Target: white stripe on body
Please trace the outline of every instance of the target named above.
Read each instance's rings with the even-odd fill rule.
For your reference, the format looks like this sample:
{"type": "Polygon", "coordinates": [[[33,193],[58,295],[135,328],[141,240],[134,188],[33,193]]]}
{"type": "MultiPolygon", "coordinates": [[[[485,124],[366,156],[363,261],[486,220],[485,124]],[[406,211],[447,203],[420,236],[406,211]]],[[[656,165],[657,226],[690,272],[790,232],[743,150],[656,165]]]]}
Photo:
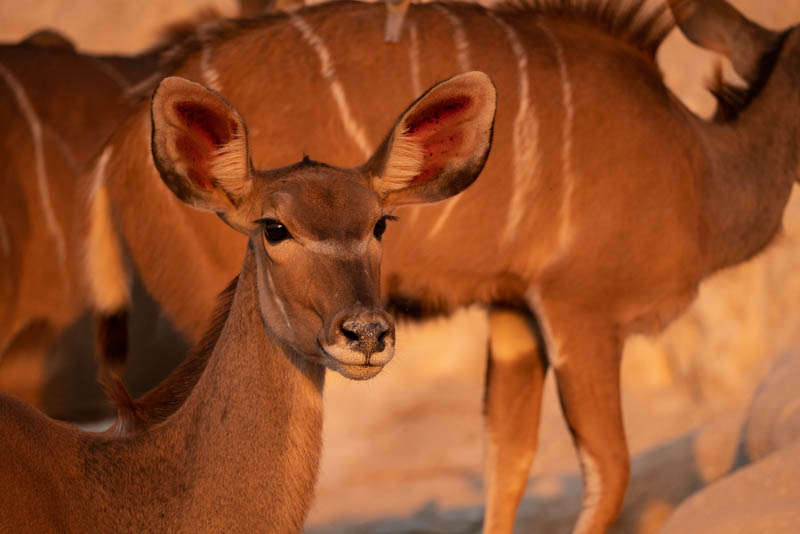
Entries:
{"type": "Polygon", "coordinates": [[[35,168],[38,187],[46,226],[54,242],[61,269],[62,276],[67,283],[66,268],[66,254],[64,237],[53,210],[47,178],[41,124],[25,91],[19,82],[5,66],[0,65],[0,75],[14,94],[17,104],[25,117],[29,127],[34,143],[35,168]]]}
{"type": "Polygon", "coordinates": [[[539,122],[531,103],[528,64],[528,57],[517,33],[512,26],[493,12],[487,11],[488,15],[502,28],[506,35],[516,58],[519,81],[519,98],[518,111],[514,121],[512,142],[513,152],[512,178],[513,178],[512,194],[505,227],[502,234],[502,241],[507,243],[513,238],[526,210],[533,181],[539,170],[540,159],[537,147],[539,140],[539,122]]]}
{"type": "MultiPolygon", "coordinates": [[[[453,29],[453,34],[454,42],[457,53],[457,61],[461,72],[465,72],[470,71],[469,43],[467,39],[465,28],[460,18],[454,13],[442,4],[433,4],[432,6],[446,16],[453,29]]],[[[454,210],[462,195],[459,194],[446,201],[438,218],[433,224],[430,232],[427,237],[434,238],[442,229],[454,210]]]]}
{"type": "Polygon", "coordinates": [[[413,98],[415,99],[421,96],[423,90],[421,81],[420,66],[420,61],[419,38],[417,26],[414,22],[408,20],[408,24],[410,35],[409,59],[411,83],[413,94],[413,98]]]}
{"type": "Polygon", "coordinates": [[[44,131],[54,143],[76,176],[82,172],[72,151],[63,138],[52,128],[48,125],[44,125],[45,130],[44,131]]]}
{"type": "Polygon", "coordinates": [[[10,257],[11,249],[10,239],[6,225],[4,219],[0,213],[0,251],[2,251],[3,257],[10,257]]]}
{"type": "Polygon", "coordinates": [[[469,44],[464,26],[460,18],[442,4],[433,4],[432,6],[446,16],[453,29],[454,42],[456,48],[458,65],[462,72],[466,72],[470,70],[469,44]]]}
{"type": "Polygon", "coordinates": [[[129,88],[129,84],[126,78],[111,64],[100,59],[89,56],[92,61],[104,74],[115,82],[118,86],[118,87],[124,91],[129,88]]]}
{"type": "Polygon", "coordinates": [[[306,41],[314,50],[318,57],[321,64],[321,73],[329,85],[338,109],[341,120],[347,133],[356,144],[365,158],[371,157],[372,153],[365,131],[358,123],[353,115],[341,84],[338,80],[330,56],[330,52],[320,36],[316,34],[306,21],[297,12],[291,11],[287,13],[292,23],[298,30],[306,41]]]}
{"type": "Polygon", "coordinates": [[[203,80],[205,85],[210,88],[219,93],[222,93],[222,87],[219,78],[219,74],[212,64],[212,58],[213,50],[211,45],[206,45],[202,50],[200,63],[203,80]]]}
{"type": "Polygon", "coordinates": [[[572,160],[573,129],[574,117],[573,89],[568,70],[563,46],[553,31],[540,21],[537,24],[551,42],[554,48],[559,67],[562,84],[562,100],[565,111],[563,131],[562,158],[562,176],[564,187],[560,209],[559,252],[563,252],[569,245],[573,237],[572,218],[571,208],[575,182],[572,160]]]}

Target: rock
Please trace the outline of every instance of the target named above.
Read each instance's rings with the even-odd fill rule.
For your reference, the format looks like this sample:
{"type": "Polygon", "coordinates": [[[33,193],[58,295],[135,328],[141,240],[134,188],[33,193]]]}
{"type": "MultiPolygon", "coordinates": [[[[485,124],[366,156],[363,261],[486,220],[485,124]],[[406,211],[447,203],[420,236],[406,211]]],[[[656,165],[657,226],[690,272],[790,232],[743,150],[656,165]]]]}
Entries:
{"type": "Polygon", "coordinates": [[[739,470],[696,494],[682,504],[668,522],[660,534],[795,534],[800,531],[800,443],[795,443],[757,462],[739,470]]]}
{"type": "Polygon", "coordinates": [[[800,349],[786,353],[777,359],[766,377],[758,387],[751,402],[745,421],[744,444],[748,459],[759,460],[778,450],[800,440],[800,349]]]}

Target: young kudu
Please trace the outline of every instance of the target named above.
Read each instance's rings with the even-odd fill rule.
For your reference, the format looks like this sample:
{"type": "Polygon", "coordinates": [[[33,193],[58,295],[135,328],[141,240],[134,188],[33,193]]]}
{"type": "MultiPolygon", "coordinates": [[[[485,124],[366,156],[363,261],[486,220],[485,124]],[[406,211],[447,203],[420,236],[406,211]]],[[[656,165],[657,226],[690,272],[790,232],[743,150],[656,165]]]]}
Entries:
{"type": "MultiPolygon", "coordinates": [[[[498,10],[463,4],[411,5],[398,44],[384,45],[385,6],[339,2],[224,27],[187,42],[174,53],[173,72],[218,88],[248,117],[254,161],[261,167],[275,167],[297,160],[301,151],[338,165],[355,165],[380,142],[384,109],[419,93],[423,86],[459,70],[479,68],[492,76],[500,91],[495,146],[483,179],[460,196],[440,205],[399,211],[400,220],[386,236],[383,285],[388,298],[427,311],[443,311],[478,302],[490,308],[490,338],[486,401],[488,437],[486,532],[510,532],[536,448],[542,385],[548,367],[552,366],[584,474],[584,503],[576,532],[603,532],[615,518],[623,501],[629,465],[619,399],[619,366],[623,341],[630,331],[661,328],[692,300],[702,279],[722,267],[740,262],[762,250],[779,229],[782,211],[798,172],[793,107],[799,95],[800,30],[776,34],[756,28],[720,1],[677,5],[683,29],[698,43],[730,54],[738,71],[751,83],[745,94],[721,90],[723,122],[705,122],[692,114],[666,89],[652,55],[666,29],[657,16],[645,17],[637,7],[555,0],[498,10]],[[546,350],[539,350],[537,322],[546,350]]],[[[217,292],[235,271],[245,243],[210,217],[184,209],[166,192],[145,157],[149,141],[149,117],[144,106],[115,133],[98,168],[128,250],[149,291],[189,339],[198,340],[217,292]]]]}
{"type": "Polygon", "coordinates": [[[300,532],[312,495],[321,447],[322,396],[325,366],[353,379],[371,379],[393,357],[394,325],[380,303],[381,239],[390,213],[395,206],[440,201],[461,191],[475,181],[489,153],[496,104],[495,89],[486,74],[471,71],[436,85],[405,110],[368,162],[349,170],[307,160],[273,171],[254,171],[249,154],[247,130],[240,114],[218,95],[186,79],[170,77],[161,82],[152,100],[152,155],[165,185],[187,205],[214,213],[249,240],[239,276],[222,298],[223,307],[210,336],[212,347],[196,354],[149,397],[146,409],[131,399],[116,385],[122,415],[115,428],[104,434],[90,434],[48,419],[21,401],[0,394],[0,492],[3,496],[2,532],[276,532],[300,532]],[[172,412],[157,422],[146,415],[159,409],[172,412]]]}

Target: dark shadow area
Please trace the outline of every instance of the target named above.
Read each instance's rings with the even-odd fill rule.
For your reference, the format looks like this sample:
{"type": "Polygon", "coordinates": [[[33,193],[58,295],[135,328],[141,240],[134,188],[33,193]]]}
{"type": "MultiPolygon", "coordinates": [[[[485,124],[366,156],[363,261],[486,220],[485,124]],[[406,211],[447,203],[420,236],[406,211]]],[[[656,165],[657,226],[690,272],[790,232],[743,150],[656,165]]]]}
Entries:
{"type": "MultiPolygon", "coordinates": [[[[45,365],[45,381],[42,396],[43,410],[52,417],[75,422],[91,421],[113,416],[113,412],[102,389],[97,381],[97,364],[94,345],[95,333],[91,314],[86,312],[57,338],[47,353],[45,365]]],[[[162,381],[187,353],[188,345],[146,290],[137,276],[132,289],[132,304],[129,319],[129,354],[123,378],[132,395],[138,396],[162,381]]]]}

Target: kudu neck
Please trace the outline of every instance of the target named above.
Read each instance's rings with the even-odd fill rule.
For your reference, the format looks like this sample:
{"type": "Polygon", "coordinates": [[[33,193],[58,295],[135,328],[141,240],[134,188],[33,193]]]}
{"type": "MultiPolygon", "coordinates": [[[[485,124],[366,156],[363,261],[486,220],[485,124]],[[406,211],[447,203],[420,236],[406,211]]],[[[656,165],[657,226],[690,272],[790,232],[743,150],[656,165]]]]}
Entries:
{"type": "Polygon", "coordinates": [[[727,123],[705,123],[700,127],[701,139],[709,158],[710,172],[702,190],[702,202],[709,232],[710,271],[746,260],[763,249],[780,230],[784,210],[798,171],[798,128],[797,111],[800,107],[800,69],[780,61],[761,90],[739,116],[727,123]]]}
{"type": "MultiPolygon", "coordinates": [[[[189,514],[207,514],[211,508],[220,518],[237,516],[259,531],[266,524],[276,532],[300,531],[311,500],[318,467],[321,445],[323,367],[288,353],[270,339],[265,330],[258,307],[255,258],[249,246],[229,315],[207,367],[182,409],[175,414],[174,431],[182,435],[175,442],[191,442],[195,485],[203,484],[189,505],[189,514]]],[[[214,531],[227,530],[222,523],[214,531]]]]}

